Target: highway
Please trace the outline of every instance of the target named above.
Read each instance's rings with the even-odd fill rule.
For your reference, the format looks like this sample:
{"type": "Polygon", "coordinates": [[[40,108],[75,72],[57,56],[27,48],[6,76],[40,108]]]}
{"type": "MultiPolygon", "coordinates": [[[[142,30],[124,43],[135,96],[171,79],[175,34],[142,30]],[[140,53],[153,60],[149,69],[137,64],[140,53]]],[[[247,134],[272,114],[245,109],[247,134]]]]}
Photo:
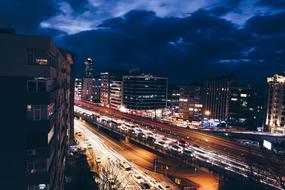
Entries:
{"type": "MultiPolygon", "coordinates": [[[[93,132],[87,127],[79,121],[75,120],[74,124],[76,133],[80,132],[84,138],[87,144],[91,144],[95,159],[99,167],[100,175],[104,184],[108,181],[117,181],[120,185],[115,189],[121,189],[132,190],[143,189],[143,185],[147,185],[147,186],[156,188],[159,184],[162,188],[165,183],[162,185],[155,179],[152,176],[148,175],[143,171],[136,165],[128,160],[116,151],[106,145],[104,141],[103,141],[93,132]],[[108,171],[108,175],[103,171],[108,171]],[[107,176],[108,180],[104,180],[107,176]],[[109,177],[112,176],[112,179],[109,177]]],[[[174,190],[176,188],[171,188],[174,190]]]]}
{"type": "Polygon", "coordinates": [[[246,161],[250,158],[250,159],[255,158],[256,163],[265,166],[269,163],[269,166],[274,166],[278,167],[284,163],[280,163],[279,157],[275,157],[271,154],[265,154],[253,147],[244,146],[239,143],[231,141],[215,135],[210,135],[207,133],[200,132],[196,130],[191,130],[184,128],[162,123],[138,116],[125,113],[115,110],[97,105],[89,102],[83,101],[78,101],[74,102],[78,105],[87,107],[91,110],[101,113],[126,119],[145,125],[153,127],[155,129],[171,135],[179,137],[187,141],[191,144],[194,143],[200,146],[217,151],[222,152],[236,159],[246,161]]]}
{"type": "MultiPolygon", "coordinates": [[[[203,159],[203,155],[198,156],[203,150],[206,155],[205,162],[210,162],[214,165],[217,161],[221,161],[221,157],[217,155],[222,155],[228,165],[229,166],[225,166],[222,162],[220,166],[227,170],[238,173],[246,177],[249,172],[249,167],[253,167],[247,163],[249,162],[254,165],[257,172],[254,171],[253,173],[261,178],[267,178],[267,175],[271,175],[272,170],[274,174],[275,167],[280,167],[275,170],[283,172],[282,167],[284,167],[283,162],[276,160],[271,154],[271,157],[264,156],[259,150],[240,145],[238,143],[229,141],[223,138],[189,130],[189,129],[182,128],[168,125],[137,116],[135,116],[99,106],[91,103],[85,102],[78,102],[76,103],[91,110],[102,115],[110,115],[108,116],[124,119],[147,126],[151,126],[154,133],[162,133],[169,137],[180,139],[182,138],[190,144],[199,146],[200,152],[195,150],[194,146],[192,146],[192,152],[197,153],[195,157],[201,160],[203,159]],[[260,167],[261,167],[264,172],[260,173],[260,167]],[[236,166],[242,168],[241,170],[237,169],[236,166]],[[271,169],[267,169],[268,166],[271,169]]],[[[263,183],[273,183],[274,179],[268,179],[263,183]]],[[[284,175],[282,172],[282,174],[278,173],[278,175],[284,175]]]]}
{"type": "Polygon", "coordinates": [[[147,174],[150,175],[158,181],[162,181],[165,185],[165,183],[171,184],[171,182],[168,177],[167,177],[162,174],[154,172],[153,163],[154,159],[158,159],[162,161],[168,165],[169,169],[167,173],[174,177],[182,178],[188,180],[188,186],[195,187],[200,190],[218,190],[218,183],[219,181],[217,176],[211,173],[191,167],[185,167],[185,165],[177,163],[175,159],[166,158],[160,155],[158,155],[152,152],[134,144],[124,141],[112,138],[96,128],[87,122],[82,122],[82,125],[87,128],[99,137],[103,141],[105,145],[111,148],[127,159],[141,168],[142,171],[147,174]]]}

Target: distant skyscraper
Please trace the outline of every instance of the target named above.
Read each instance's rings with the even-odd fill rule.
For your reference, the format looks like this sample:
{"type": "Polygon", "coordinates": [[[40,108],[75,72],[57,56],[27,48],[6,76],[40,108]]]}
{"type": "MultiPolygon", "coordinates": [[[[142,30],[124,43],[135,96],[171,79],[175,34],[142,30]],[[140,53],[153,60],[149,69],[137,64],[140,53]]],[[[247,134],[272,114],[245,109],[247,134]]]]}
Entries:
{"type": "Polygon", "coordinates": [[[145,110],[158,109],[165,108],[167,105],[168,82],[168,79],[163,77],[158,77],[150,75],[146,75],[142,74],[143,75],[131,75],[123,76],[123,85],[122,83],[123,88],[122,93],[123,91],[123,104],[127,109],[145,110]]]}
{"type": "Polygon", "coordinates": [[[228,115],[229,97],[230,93],[230,89],[232,78],[232,76],[223,76],[219,77],[209,78],[204,84],[204,112],[204,116],[209,118],[218,119],[224,121],[227,119],[228,115]]]}
{"type": "Polygon", "coordinates": [[[85,62],[84,61],[85,67],[85,77],[89,77],[87,78],[92,77],[90,78],[94,77],[93,68],[93,62],[91,58],[87,58],[85,62]]]}
{"type": "Polygon", "coordinates": [[[93,64],[93,62],[91,58],[87,58],[85,62],[84,61],[85,69],[85,75],[86,76],[82,77],[82,84],[81,99],[84,100],[95,102],[99,102],[100,100],[100,88],[101,82],[100,84],[101,79],[94,77],[93,64]]]}
{"type": "Polygon", "coordinates": [[[284,76],[276,74],[272,77],[267,77],[267,82],[268,86],[267,103],[266,126],[268,126],[270,132],[275,133],[285,133],[285,76],[284,76]]]}
{"type": "Polygon", "coordinates": [[[192,121],[201,121],[202,117],[202,85],[198,84],[188,84],[190,85],[186,85],[180,86],[179,95],[180,93],[179,104],[179,111],[182,118],[182,119],[192,121]]]}
{"type": "Polygon", "coordinates": [[[71,74],[72,56],[66,52],[60,51],[49,37],[21,35],[0,32],[0,49],[1,53],[0,60],[0,80],[4,91],[0,93],[1,115],[1,129],[2,135],[0,139],[3,154],[1,154],[0,159],[1,176],[0,183],[1,189],[18,189],[33,190],[37,189],[60,190],[64,190],[64,169],[68,144],[71,139],[73,116],[72,110],[73,106],[73,82],[71,74]]]}

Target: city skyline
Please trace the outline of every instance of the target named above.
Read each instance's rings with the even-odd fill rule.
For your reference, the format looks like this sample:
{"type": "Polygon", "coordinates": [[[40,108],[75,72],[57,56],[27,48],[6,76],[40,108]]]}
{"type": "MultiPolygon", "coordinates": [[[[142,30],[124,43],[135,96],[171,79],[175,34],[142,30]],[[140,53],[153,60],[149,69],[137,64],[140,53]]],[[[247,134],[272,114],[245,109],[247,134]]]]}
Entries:
{"type": "Polygon", "coordinates": [[[1,135],[2,152],[0,160],[0,189],[15,190],[210,190],[285,190],[285,0],[98,0],[9,0],[0,2],[0,80],[3,88],[0,94],[1,116],[1,135]]]}
{"type": "Polygon", "coordinates": [[[86,57],[94,58],[95,73],[118,68],[126,70],[139,67],[144,71],[169,77],[170,83],[187,83],[201,81],[210,76],[233,73],[242,84],[251,84],[260,88],[266,83],[266,77],[285,71],[284,60],[284,38],[285,32],[284,27],[281,23],[285,16],[283,1],[268,2],[263,0],[247,1],[236,1],[232,0],[226,1],[181,1],[175,2],[162,0],[153,2],[149,1],[139,1],[131,2],[123,0],[119,1],[82,1],[78,2],[73,0],[37,1],[22,2],[15,0],[1,2],[1,27],[11,27],[21,34],[37,34],[51,36],[58,46],[76,52],[76,74],[79,76],[83,74],[83,62],[86,57]],[[8,14],[8,10],[16,14],[8,14]]]}

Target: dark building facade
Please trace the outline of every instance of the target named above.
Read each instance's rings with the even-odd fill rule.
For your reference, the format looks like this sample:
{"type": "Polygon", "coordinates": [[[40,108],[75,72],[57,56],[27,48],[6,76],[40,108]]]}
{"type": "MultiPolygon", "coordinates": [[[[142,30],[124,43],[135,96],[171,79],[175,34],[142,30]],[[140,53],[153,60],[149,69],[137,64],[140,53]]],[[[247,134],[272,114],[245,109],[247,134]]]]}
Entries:
{"type": "Polygon", "coordinates": [[[141,75],[129,76],[123,76],[123,81],[122,85],[123,89],[122,91],[123,95],[122,98],[124,106],[129,109],[145,110],[158,109],[165,108],[167,105],[168,82],[168,79],[163,77],[158,77],[150,75],[145,75],[141,75]]]}
{"type": "Polygon", "coordinates": [[[264,111],[263,105],[264,103],[263,96],[258,92],[254,89],[249,86],[232,86],[230,90],[229,108],[227,122],[230,125],[235,127],[239,127],[250,130],[256,130],[257,128],[262,126],[263,120],[264,111]]]}
{"type": "Polygon", "coordinates": [[[1,52],[0,63],[0,80],[2,85],[3,91],[1,91],[0,100],[2,110],[1,115],[2,120],[1,125],[2,136],[0,141],[3,146],[0,161],[0,185],[1,189],[19,189],[32,190],[36,189],[55,190],[62,190],[64,186],[64,176],[65,156],[73,129],[73,98],[71,97],[73,93],[72,70],[70,54],[60,51],[48,37],[18,35],[14,33],[0,33],[0,48],[1,52]]]}
{"type": "Polygon", "coordinates": [[[202,117],[202,107],[203,109],[202,102],[202,85],[198,84],[188,84],[190,85],[186,85],[180,86],[179,92],[180,96],[179,101],[179,112],[182,119],[192,121],[201,121],[202,117]]]}
{"type": "Polygon", "coordinates": [[[224,121],[227,119],[228,115],[229,100],[230,94],[230,89],[232,81],[232,76],[220,76],[222,77],[217,77],[209,78],[204,84],[204,96],[203,100],[204,112],[204,116],[209,118],[218,119],[224,121]]]}
{"type": "Polygon", "coordinates": [[[168,89],[168,101],[167,99],[169,109],[170,111],[171,116],[177,118],[179,117],[179,105],[180,91],[178,86],[173,86],[168,89]]]}
{"type": "Polygon", "coordinates": [[[82,80],[82,86],[81,99],[93,102],[100,102],[100,94],[101,84],[101,80],[100,78],[90,77],[83,77],[82,80]]]}

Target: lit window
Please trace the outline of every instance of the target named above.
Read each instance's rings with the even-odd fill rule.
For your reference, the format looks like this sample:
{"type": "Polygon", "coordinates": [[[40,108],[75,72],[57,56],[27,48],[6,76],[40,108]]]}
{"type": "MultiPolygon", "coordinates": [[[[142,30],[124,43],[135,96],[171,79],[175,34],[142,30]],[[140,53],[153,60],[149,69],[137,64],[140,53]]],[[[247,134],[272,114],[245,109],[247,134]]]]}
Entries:
{"type": "Polygon", "coordinates": [[[31,105],[27,105],[27,111],[30,112],[32,111],[32,106],[31,105]]]}
{"type": "Polygon", "coordinates": [[[247,94],[240,94],[240,97],[247,97],[247,94]]]}
{"type": "Polygon", "coordinates": [[[36,60],[36,64],[43,65],[47,65],[48,64],[48,60],[46,59],[41,59],[37,58],[36,60]]]}

